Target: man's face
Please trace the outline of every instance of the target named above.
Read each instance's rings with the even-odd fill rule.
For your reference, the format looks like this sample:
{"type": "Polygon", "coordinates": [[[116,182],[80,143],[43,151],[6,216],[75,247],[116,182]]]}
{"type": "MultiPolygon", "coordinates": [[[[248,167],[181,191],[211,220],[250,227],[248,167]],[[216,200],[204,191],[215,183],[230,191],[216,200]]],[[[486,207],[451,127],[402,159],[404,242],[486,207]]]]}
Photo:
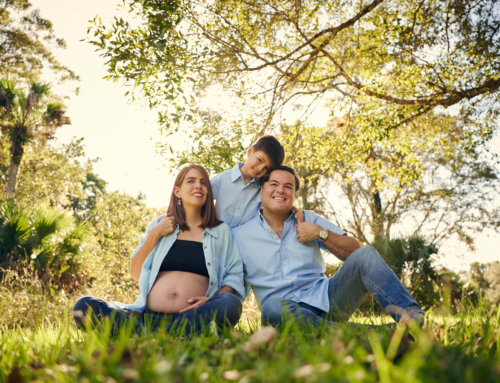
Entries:
{"type": "Polygon", "coordinates": [[[262,185],[261,192],[262,203],[265,210],[277,214],[284,214],[289,213],[292,208],[294,202],[295,188],[295,177],[290,173],[283,170],[276,170],[271,172],[269,179],[269,181],[262,185]]]}

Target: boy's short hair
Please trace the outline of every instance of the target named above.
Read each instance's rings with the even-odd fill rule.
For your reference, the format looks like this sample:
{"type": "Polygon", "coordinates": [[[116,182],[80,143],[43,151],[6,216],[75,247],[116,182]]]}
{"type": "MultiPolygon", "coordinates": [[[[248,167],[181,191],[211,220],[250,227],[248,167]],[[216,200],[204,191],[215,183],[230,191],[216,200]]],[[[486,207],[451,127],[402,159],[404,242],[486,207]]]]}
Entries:
{"type": "Polygon", "coordinates": [[[270,175],[273,171],[279,170],[286,171],[290,173],[294,176],[295,182],[295,192],[297,192],[300,188],[301,184],[300,183],[300,179],[296,174],[293,168],[291,168],[287,166],[282,165],[271,169],[267,171],[265,175],[260,178],[260,183],[261,187],[267,182],[269,181],[270,175]]]}
{"type": "Polygon", "coordinates": [[[265,153],[269,158],[271,162],[271,167],[276,167],[281,166],[284,160],[285,156],[284,149],[280,142],[272,135],[264,135],[257,140],[253,145],[254,151],[261,151],[265,153]]]}

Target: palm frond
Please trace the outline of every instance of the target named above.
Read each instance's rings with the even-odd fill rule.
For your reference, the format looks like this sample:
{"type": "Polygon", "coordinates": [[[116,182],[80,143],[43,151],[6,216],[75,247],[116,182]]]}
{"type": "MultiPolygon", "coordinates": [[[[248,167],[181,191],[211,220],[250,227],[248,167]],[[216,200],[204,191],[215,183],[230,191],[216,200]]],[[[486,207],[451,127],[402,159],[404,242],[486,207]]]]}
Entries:
{"type": "Polygon", "coordinates": [[[2,78],[0,81],[0,108],[10,109],[11,106],[15,97],[16,91],[16,85],[17,85],[16,81],[6,78],[2,78]]]}
{"type": "Polygon", "coordinates": [[[64,106],[61,102],[56,100],[51,102],[47,104],[46,110],[43,116],[44,124],[46,126],[53,126],[60,127],[65,124],[67,124],[65,114],[65,110],[64,106]]]}
{"type": "Polygon", "coordinates": [[[2,201],[0,208],[0,219],[1,223],[0,230],[0,259],[4,260],[6,256],[17,249],[22,248],[28,241],[31,235],[30,214],[27,210],[20,207],[9,201],[2,201]]]}
{"type": "Polygon", "coordinates": [[[36,81],[32,81],[30,85],[30,90],[31,92],[39,97],[46,96],[50,95],[51,91],[51,87],[50,83],[45,83],[36,81]]]}
{"type": "Polygon", "coordinates": [[[42,208],[37,211],[34,215],[32,224],[34,229],[34,234],[43,240],[44,239],[49,237],[59,231],[65,230],[69,228],[72,222],[71,217],[63,213],[55,211],[48,211],[42,208]]]}
{"type": "Polygon", "coordinates": [[[75,227],[75,229],[67,233],[64,238],[59,248],[59,253],[62,255],[75,255],[79,253],[81,247],[88,236],[91,235],[91,230],[86,222],[82,222],[75,227]]]}

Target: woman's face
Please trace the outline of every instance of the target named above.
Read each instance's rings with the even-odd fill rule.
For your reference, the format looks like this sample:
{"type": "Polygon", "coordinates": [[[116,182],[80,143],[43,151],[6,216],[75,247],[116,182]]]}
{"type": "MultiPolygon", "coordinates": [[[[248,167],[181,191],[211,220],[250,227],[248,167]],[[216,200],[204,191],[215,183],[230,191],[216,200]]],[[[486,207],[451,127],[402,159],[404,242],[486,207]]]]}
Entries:
{"type": "Polygon", "coordinates": [[[180,187],[175,186],[174,191],[175,195],[182,200],[182,205],[189,206],[203,207],[207,199],[208,189],[204,179],[199,171],[195,169],[190,169],[187,173],[180,187]]]}

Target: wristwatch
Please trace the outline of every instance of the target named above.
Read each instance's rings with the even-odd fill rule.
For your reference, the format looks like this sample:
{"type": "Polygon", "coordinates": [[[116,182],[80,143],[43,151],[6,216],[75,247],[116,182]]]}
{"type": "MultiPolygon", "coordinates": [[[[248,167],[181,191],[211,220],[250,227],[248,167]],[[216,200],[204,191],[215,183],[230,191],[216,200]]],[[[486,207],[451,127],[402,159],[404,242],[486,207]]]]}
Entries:
{"type": "Polygon", "coordinates": [[[322,228],[320,232],[319,233],[319,242],[322,242],[327,239],[329,232],[328,234],[328,230],[327,230],[323,228],[322,228]]]}

